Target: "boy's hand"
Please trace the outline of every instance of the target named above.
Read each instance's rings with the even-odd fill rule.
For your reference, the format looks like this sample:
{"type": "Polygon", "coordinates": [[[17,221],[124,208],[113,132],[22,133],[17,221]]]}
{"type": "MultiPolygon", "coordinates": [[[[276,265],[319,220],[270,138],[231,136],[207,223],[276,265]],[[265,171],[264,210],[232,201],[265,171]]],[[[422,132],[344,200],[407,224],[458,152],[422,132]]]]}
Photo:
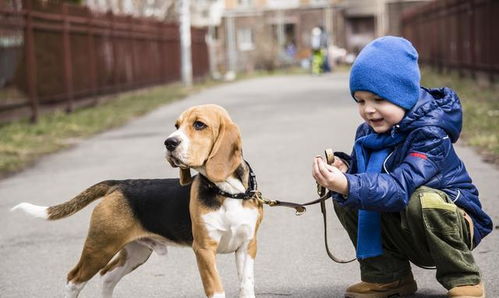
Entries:
{"type": "Polygon", "coordinates": [[[348,171],[348,167],[347,164],[344,163],[343,160],[338,157],[336,157],[335,156],[333,164],[331,165],[339,169],[342,173],[346,173],[348,171]]]}
{"type": "Polygon", "coordinates": [[[338,167],[334,166],[336,164],[341,167],[344,166],[346,172],[346,165],[340,160],[341,165],[337,162],[338,158],[335,159],[335,163],[333,165],[329,165],[319,156],[314,158],[312,173],[314,178],[320,185],[329,189],[336,192],[346,195],[348,192],[348,183],[346,178],[342,171],[338,167]]]}

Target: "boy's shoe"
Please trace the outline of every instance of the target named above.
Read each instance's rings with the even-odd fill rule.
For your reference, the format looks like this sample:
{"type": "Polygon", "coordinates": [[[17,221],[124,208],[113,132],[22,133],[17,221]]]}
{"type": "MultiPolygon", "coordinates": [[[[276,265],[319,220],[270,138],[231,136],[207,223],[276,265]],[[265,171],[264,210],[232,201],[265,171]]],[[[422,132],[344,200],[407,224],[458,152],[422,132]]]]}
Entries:
{"type": "Polygon", "coordinates": [[[461,286],[455,287],[448,291],[448,297],[457,298],[469,298],[473,297],[473,298],[477,297],[484,298],[485,296],[485,291],[484,286],[482,282],[478,283],[480,284],[475,285],[461,286]]]}
{"type": "Polygon", "coordinates": [[[411,274],[399,280],[388,283],[377,283],[361,282],[353,285],[347,288],[345,293],[345,297],[352,298],[382,298],[394,296],[405,296],[413,294],[417,291],[417,285],[411,272],[411,274]]]}

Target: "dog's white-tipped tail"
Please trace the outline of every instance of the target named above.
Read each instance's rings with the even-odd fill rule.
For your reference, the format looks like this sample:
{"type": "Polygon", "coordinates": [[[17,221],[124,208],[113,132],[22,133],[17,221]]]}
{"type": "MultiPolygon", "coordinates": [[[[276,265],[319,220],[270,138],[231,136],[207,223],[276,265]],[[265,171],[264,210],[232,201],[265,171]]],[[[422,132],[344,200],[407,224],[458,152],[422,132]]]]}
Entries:
{"type": "Polygon", "coordinates": [[[48,219],[48,207],[35,205],[30,203],[24,202],[17,205],[10,209],[11,212],[19,209],[35,217],[43,218],[44,219],[48,219]]]}

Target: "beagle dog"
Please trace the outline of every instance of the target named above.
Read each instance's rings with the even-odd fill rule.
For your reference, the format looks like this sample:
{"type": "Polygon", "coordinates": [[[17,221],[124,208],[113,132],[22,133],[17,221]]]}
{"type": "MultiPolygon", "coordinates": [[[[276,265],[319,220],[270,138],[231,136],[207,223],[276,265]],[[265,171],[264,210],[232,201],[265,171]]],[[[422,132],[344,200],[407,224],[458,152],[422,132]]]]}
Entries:
{"type": "Polygon", "coordinates": [[[67,276],[66,297],[77,297],[87,281],[100,271],[103,276],[102,297],[111,297],[114,289],[120,279],[145,262],[153,251],[161,255],[166,254],[168,245],[192,246],[195,254],[206,297],[226,297],[217,269],[215,257],[217,253],[235,253],[237,270],[240,283],[240,297],[254,297],[254,281],[253,266],[257,248],[256,234],[263,216],[263,204],[253,195],[256,190],[256,182],[249,164],[243,160],[239,129],[232,121],[225,109],[216,105],[203,105],[190,108],[182,113],[175,124],[176,130],[164,141],[167,151],[166,158],[171,165],[180,169],[180,179],[154,179],[108,180],[95,184],[72,199],[59,205],[47,207],[24,203],[15,206],[12,210],[20,209],[34,216],[55,220],[70,216],[97,199],[102,199],[92,212],[89,230],[79,261],[67,276]],[[191,177],[190,169],[197,171],[198,175],[191,177]]]}

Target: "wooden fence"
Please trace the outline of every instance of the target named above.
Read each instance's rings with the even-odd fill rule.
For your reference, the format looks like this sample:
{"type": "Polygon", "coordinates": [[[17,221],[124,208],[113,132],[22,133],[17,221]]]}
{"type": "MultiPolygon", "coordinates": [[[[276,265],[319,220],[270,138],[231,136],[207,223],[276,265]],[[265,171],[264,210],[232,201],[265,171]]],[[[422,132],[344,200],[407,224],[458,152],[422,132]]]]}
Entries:
{"type": "MultiPolygon", "coordinates": [[[[178,25],[149,19],[134,18],[129,16],[119,16],[108,13],[99,15],[90,11],[87,7],[33,0],[23,0],[23,9],[16,9],[0,7],[0,36],[8,36],[10,32],[22,32],[23,44],[19,48],[22,52],[19,57],[15,74],[10,83],[27,95],[28,101],[12,103],[8,101],[0,102],[0,112],[15,113],[15,110],[29,106],[33,121],[38,117],[40,108],[64,104],[67,111],[72,111],[79,100],[117,92],[180,80],[180,46],[178,25]]],[[[207,74],[209,69],[207,46],[204,37],[206,33],[204,29],[191,30],[192,42],[193,75],[196,79],[207,74]]]]}
{"type": "Polygon", "coordinates": [[[499,74],[499,1],[495,0],[440,0],[434,1],[406,12],[402,17],[402,31],[404,36],[413,42],[419,53],[421,62],[436,67],[440,70],[457,70],[460,75],[468,73],[474,76],[478,73],[485,73],[492,82],[499,74]]]}

